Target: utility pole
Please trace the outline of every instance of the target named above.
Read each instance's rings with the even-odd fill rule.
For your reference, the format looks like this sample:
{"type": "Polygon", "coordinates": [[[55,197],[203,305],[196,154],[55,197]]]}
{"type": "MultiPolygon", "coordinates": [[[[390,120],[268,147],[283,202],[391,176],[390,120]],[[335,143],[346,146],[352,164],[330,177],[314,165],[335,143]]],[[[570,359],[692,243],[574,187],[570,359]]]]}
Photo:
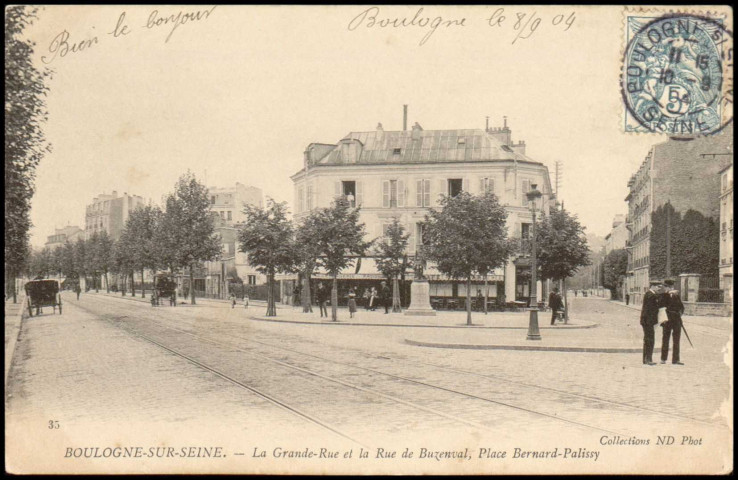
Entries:
{"type": "Polygon", "coordinates": [[[555,189],[556,198],[561,202],[560,190],[563,178],[563,167],[560,161],[557,160],[555,163],[555,185],[556,191],[555,189]]]}
{"type": "Polygon", "coordinates": [[[671,214],[670,216],[671,206],[668,201],[665,207],[666,215],[666,259],[665,276],[670,278],[671,274],[671,214]]]}

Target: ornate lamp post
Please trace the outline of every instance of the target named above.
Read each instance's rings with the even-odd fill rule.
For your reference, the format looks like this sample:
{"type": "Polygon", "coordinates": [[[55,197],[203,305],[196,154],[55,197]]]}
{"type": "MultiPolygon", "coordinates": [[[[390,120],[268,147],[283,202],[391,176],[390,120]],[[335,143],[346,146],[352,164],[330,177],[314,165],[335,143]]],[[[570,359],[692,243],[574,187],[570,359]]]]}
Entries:
{"type": "Polygon", "coordinates": [[[538,314],[537,293],[537,289],[536,285],[537,281],[536,236],[536,217],[537,201],[542,197],[542,193],[537,190],[537,185],[532,183],[530,191],[526,193],[532,213],[531,246],[531,282],[530,297],[531,295],[530,308],[529,327],[527,335],[527,340],[541,340],[541,336],[539,330],[537,312],[538,314]]]}

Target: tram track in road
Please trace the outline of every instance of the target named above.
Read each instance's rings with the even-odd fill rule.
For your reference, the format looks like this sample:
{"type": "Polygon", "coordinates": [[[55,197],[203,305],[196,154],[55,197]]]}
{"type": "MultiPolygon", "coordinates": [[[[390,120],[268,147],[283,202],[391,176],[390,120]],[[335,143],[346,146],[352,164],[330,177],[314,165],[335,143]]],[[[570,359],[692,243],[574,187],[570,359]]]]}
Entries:
{"type": "MultiPolygon", "coordinates": [[[[93,314],[107,323],[185,360],[215,375],[249,391],[270,402],[308,421],[356,443],[364,448],[368,446],[332,425],[295,407],[271,394],[240,381],[225,373],[177,349],[172,348],[146,335],[121,325],[120,320],[131,318],[127,315],[99,314],[88,308],[76,305],[76,307],[93,314]]],[[[306,375],[339,384],[343,386],[401,404],[414,409],[419,410],[481,430],[493,430],[488,426],[452,415],[367,388],[333,378],[253,352],[246,351],[239,347],[222,342],[166,325],[161,325],[161,320],[157,319],[160,328],[185,334],[200,341],[220,346],[224,346],[236,351],[267,360],[283,367],[298,371],[306,375]]]]}
{"type": "MultiPolygon", "coordinates": [[[[231,335],[230,336],[242,343],[258,344],[269,348],[282,350],[312,358],[327,363],[364,371],[421,387],[432,389],[490,404],[503,408],[512,409],[539,418],[545,418],[553,422],[564,423],[586,430],[618,435],[624,435],[623,433],[545,412],[444,386],[350,363],[331,359],[286,347],[248,338],[231,335]]],[[[192,332],[166,324],[162,325],[162,319],[156,319],[160,327],[171,331],[175,331],[209,343],[213,345],[229,348],[273,363],[298,372],[332,382],[420,410],[480,429],[489,430],[490,427],[453,415],[423,406],[383,392],[365,387],[286,362],[255,351],[245,350],[239,345],[192,332]]],[[[187,320],[197,322],[196,317],[187,320]]]]}

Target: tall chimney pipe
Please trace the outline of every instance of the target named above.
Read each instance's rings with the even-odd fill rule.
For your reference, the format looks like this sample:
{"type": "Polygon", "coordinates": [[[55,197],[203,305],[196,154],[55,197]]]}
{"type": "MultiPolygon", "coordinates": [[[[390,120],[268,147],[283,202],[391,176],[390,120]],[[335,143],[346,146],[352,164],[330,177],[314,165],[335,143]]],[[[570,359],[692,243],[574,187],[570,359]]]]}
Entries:
{"type": "Polygon", "coordinates": [[[403,106],[403,131],[407,131],[407,121],[408,105],[406,104],[404,105],[403,106]]]}
{"type": "Polygon", "coordinates": [[[489,130],[489,116],[486,116],[486,126],[485,131],[488,132],[489,130]]]}

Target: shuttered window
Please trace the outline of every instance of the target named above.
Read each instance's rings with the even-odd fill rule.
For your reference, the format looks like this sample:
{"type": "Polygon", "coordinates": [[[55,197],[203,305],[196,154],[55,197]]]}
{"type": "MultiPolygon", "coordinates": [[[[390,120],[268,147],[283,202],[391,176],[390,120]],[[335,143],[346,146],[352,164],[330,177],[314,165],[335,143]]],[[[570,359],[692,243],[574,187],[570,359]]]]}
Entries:
{"type": "Polygon", "coordinates": [[[529,180],[522,180],[521,197],[521,205],[525,207],[529,206],[528,205],[527,192],[531,191],[530,190],[531,181],[529,180]]]}
{"type": "Polygon", "coordinates": [[[430,180],[426,179],[421,179],[416,181],[416,206],[421,207],[430,207],[430,180]]]}

